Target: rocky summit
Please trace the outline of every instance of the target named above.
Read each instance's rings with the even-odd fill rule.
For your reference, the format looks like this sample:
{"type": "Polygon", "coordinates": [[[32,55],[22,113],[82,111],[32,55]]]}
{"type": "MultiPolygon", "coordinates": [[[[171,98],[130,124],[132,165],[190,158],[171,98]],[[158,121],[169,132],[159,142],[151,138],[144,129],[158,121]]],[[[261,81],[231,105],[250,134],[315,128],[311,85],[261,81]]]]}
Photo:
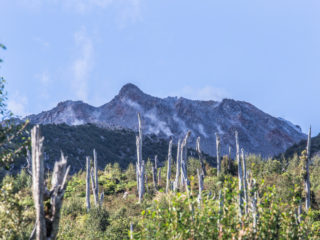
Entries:
{"type": "Polygon", "coordinates": [[[65,123],[69,125],[79,125],[88,123],[92,123],[105,128],[123,128],[137,131],[137,113],[140,112],[142,118],[144,134],[154,134],[161,138],[168,138],[172,136],[176,143],[178,138],[182,138],[189,129],[191,133],[189,147],[195,147],[196,137],[201,136],[201,146],[203,151],[211,155],[215,155],[215,133],[219,133],[221,140],[221,150],[224,155],[228,152],[228,147],[231,146],[233,156],[235,153],[235,139],[234,135],[235,131],[239,132],[240,147],[244,148],[245,152],[260,154],[266,157],[275,155],[284,152],[287,148],[300,141],[306,139],[306,135],[301,131],[300,127],[293,124],[283,119],[273,117],[257,108],[251,104],[243,101],[237,101],[230,99],[225,99],[221,101],[200,101],[174,97],[160,98],[154,97],[146,94],[133,84],[126,84],[121,89],[118,95],[114,97],[111,101],[99,107],[94,107],[80,101],[67,101],[59,103],[56,107],[51,110],[26,117],[34,124],[58,124],[65,123]]]}

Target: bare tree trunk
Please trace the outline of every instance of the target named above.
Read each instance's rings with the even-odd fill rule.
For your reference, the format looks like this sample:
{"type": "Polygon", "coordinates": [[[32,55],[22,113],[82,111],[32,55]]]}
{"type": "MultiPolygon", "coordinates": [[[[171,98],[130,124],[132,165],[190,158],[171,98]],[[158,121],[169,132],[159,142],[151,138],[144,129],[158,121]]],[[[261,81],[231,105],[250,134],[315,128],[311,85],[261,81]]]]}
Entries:
{"type": "Polygon", "coordinates": [[[87,212],[89,211],[91,206],[90,205],[90,157],[87,156],[86,159],[86,202],[87,212]]]}
{"type": "Polygon", "coordinates": [[[138,122],[139,136],[136,137],[137,155],[137,167],[138,177],[137,181],[138,187],[139,203],[141,203],[143,196],[145,192],[145,163],[142,158],[142,130],[140,114],[138,112],[138,122]]]}
{"type": "Polygon", "coordinates": [[[230,175],[231,171],[231,160],[232,162],[231,155],[231,146],[229,146],[229,147],[228,151],[229,149],[228,153],[228,172],[230,175]]]}
{"type": "Polygon", "coordinates": [[[154,189],[157,190],[156,173],[154,172],[156,172],[155,168],[156,167],[152,166],[152,177],[154,189]]]}
{"type": "Polygon", "coordinates": [[[158,159],[157,161],[157,156],[156,154],[154,161],[154,166],[152,166],[153,183],[155,190],[157,190],[157,165],[158,165],[157,163],[158,159]]]}
{"type": "Polygon", "coordinates": [[[184,180],[180,181],[185,185],[182,186],[189,187],[186,185],[189,185],[189,181],[187,175],[187,143],[188,139],[190,136],[191,132],[189,131],[188,131],[181,145],[181,161],[182,179],[184,180]]]}
{"type": "Polygon", "coordinates": [[[244,191],[245,207],[245,213],[247,216],[248,212],[248,195],[247,182],[247,178],[246,161],[243,147],[241,150],[242,163],[243,167],[243,185],[244,191]]]}
{"type": "Polygon", "coordinates": [[[52,228],[51,233],[49,233],[47,228],[47,237],[49,234],[48,240],[51,240],[56,239],[58,233],[60,218],[60,214],[62,206],[63,198],[65,192],[67,180],[67,178],[70,168],[70,166],[67,167],[67,159],[63,156],[65,155],[61,154],[61,160],[58,162],[56,162],[54,168],[52,176],[52,188],[50,192],[52,192],[51,197],[51,205],[52,209],[51,214],[52,218],[48,221],[52,224],[52,228]]]}
{"type": "Polygon", "coordinates": [[[170,139],[168,150],[168,159],[167,174],[166,189],[166,193],[168,193],[170,189],[170,185],[171,169],[172,153],[172,139],[170,139]]]}
{"type": "Polygon", "coordinates": [[[104,198],[104,191],[102,191],[100,195],[99,206],[102,206],[104,198]]]}
{"type": "Polygon", "coordinates": [[[130,239],[133,239],[133,225],[134,224],[130,223],[130,239]]]}
{"type": "MultiPolygon", "coordinates": [[[[136,163],[136,176],[137,188],[138,193],[139,191],[139,171],[138,160],[136,163]]],[[[138,136],[136,140],[137,142],[138,140],[138,136]]]]}
{"type": "Polygon", "coordinates": [[[300,201],[297,211],[297,221],[300,225],[301,221],[302,207],[301,200],[300,201]]]}
{"type": "Polygon", "coordinates": [[[179,139],[178,141],[177,150],[176,167],[176,175],[174,183],[174,191],[176,191],[179,187],[179,179],[181,170],[181,166],[180,149],[180,144],[181,140],[179,139]]]}
{"type": "Polygon", "coordinates": [[[99,205],[98,204],[98,195],[96,195],[96,188],[94,176],[94,170],[95,169],[91,168],[91,173],[90,175],[91,177],[92,191],[94,199],[95,206],[99,205]]]}
{"type": "Polygon", "coordinates": [[[43,203],[44,187],[44,171],[42,150],[44,138],[40,134],[40,128],[37,124],[31,131],[31,135],[32,157],[32,167],[33,189],[33,195],[34,203],[36,214],[36,239],[41,240],[46,239],[46,232],[47,234],[46,227],[44,209],[43,203]]]}
{"type": "Polygon", "coordinates": [[[310,160],[311,154],[311,126],[310,126],[308,135],[307,148],[307,152],[306,167],[305,165],[306,171],[305,183],[306,197],[306,211],[308,211],[311,205],[310,196],[310,179],[309,166],[311,159],[310,160]]]}
{"type": "Polygon", "coordinates": [[[221,172],[221,165],[220,150],[220,135],[219,137],[218,133],[216,133],[216,147],[217,163],[217,174],[218,176],[221,172]]]}
{"type": "Polygon", "coordinates": [[[199,182],[199,187],[198,200],[199,206],[201,206],[202,194],[203,188],[204,188],[203,186],[204,176],[202,172],[200,173],[199,169],[197,169],[198,180],[199,182]]]}
{"type": "Polygon", "coordinates": [[[94,168],[94,179],[95,185],[94,183],[95,187],[94,191],[95,199],[95,206],[98,206],[99,204],[99,197],[98,199],[99,193],[98,176],[98,169],[97,154],[95,149],[93,150],[93,154],[94,160],[93,158],[94,168]]]}
{"type": "Polygon", "coordinates": [[[240,150],[238,137],[238,133],[236,130],[235,134],[236,144],[236,153],[238,165],[238,173],[239,191],[239,213],[241,219],[243,215],[243,183],[242,168],[240,158],[240,150]]]}
{"type": "Polygon", "coordinates": [[[93,162],[93,168],[91,168],[91,174],[92,187],[92,191],[93,193],[95,206],[98,207],[100,203],[99,202],[99,197],[98,180],[98,174],[97,157],[96,151],[94,148],[93,153],[93,157],[94,155],[93,162]]]}
{"type": "Polygon", "coordinates": [[[161,184],[161,168],[162,167],[158,168],[158,186],[162,185],[161,184]]]}
{"type": "Polygon", "coordinates": [[[58,233],[60,217],[60,213],[63,201],[63,198],[66,186],[68,173],[71,167],[67,167],[67,161],[61,152],[61,160],[55,163],[51,183],[52,187],[49,193],[45,188],[44,173],[44,168],[42,150],[43,142],[44,138],[40,136],[40,129],[38,124],[31,131],[32,160],[33,195],[36,214],[36,219],[35,230],[31,234],[31,240],[35,236],[37,240],[51,240],[56,239],[58,233]],[[43,203],[45,197],[50,199],[50,204],[51,206],[46,214],[44,212],[44,207],[43,203]]]}
{"type": "Polygon", "coordinates": [[[256,231],[257,223],[258,219],[259,215],[258,217],[257,205],[258,197],[256,181],[255,179],[252,179],[252,188],[251,192],[252,200],[252,207],[253,223],[253,227],[255,233],[256,231]]]}
{"type": "Polygon", "coordinates": [[[145,188],[144,183],[145,182],[144,178],[145,164],[145,163],[142,159],[141,164],[141,168],[139,176],[139,203],[143,202],[142,201],[143,196],[145,192],[145,188]]]}
{"type": "Polygon", "coordinates": [[[205,167],[204,165],[203,158],[200,146],[200,137],[198,137],[196,143],[196,148],[198,155],[199,159],[202,172],[202,173],[205,177],[206,173],[205,167]]]}

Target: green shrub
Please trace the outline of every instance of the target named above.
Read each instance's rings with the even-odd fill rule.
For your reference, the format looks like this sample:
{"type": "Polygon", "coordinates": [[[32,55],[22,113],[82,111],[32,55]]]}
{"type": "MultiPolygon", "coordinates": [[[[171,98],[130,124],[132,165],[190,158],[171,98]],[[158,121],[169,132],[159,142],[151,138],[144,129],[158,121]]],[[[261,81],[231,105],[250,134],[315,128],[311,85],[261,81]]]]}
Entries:
{"type": "Polygon", "coordinates": [[[98,208],[91,208],[88,214],[88,218],[86,220],[86,227],[91,230],[103,232],[106,230],[110,223],[109,222],[109,214],[107,210],[103,208],[98,207],[98,208]]]}

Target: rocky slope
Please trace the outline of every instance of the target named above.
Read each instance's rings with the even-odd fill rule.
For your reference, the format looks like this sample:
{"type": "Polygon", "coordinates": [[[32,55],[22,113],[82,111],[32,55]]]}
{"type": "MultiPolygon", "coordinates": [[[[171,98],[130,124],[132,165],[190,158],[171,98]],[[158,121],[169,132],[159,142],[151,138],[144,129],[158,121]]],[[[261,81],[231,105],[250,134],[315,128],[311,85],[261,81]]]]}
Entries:
{"type": "Polygon", "coordinates": [[[196,137],[200,136],[203,151],[211,155],[215,155],[215,133],[219,133],[221,137],[222,152],[226,154],[229,144],[234,150],[234,132],[236,129],[239,133],[240,144],[247,152],[261,154],[264,156],[271,156],[283,152],[292,145],[306,138],[306,135],[302,133],[300,128],[283,119],[273,117],[265,113],[249,103],[230,99],[225,99],[220,102],[214,101],[196,101],[183,98],[169,97],[163,99],[151,96],[143,92],[133,84],[126,84],[122,88],[117,96],[109,102],[99,107],[94,107],[80,101],[67,101],[60,103],[54,109],[35,115],[28,116],[32,124],[56,124],[65,123],[69,125],[79,125],[88,123],[92,123],[101,127],[124,128],[137,131],[137,112],[141,113],[143,124],[143,130],[145,134],[155,134],[159,137],[164,138],[174,137],[175,141],[180,138],[189,130],[192,132],[190,146],[194,146],[196,137]]]}

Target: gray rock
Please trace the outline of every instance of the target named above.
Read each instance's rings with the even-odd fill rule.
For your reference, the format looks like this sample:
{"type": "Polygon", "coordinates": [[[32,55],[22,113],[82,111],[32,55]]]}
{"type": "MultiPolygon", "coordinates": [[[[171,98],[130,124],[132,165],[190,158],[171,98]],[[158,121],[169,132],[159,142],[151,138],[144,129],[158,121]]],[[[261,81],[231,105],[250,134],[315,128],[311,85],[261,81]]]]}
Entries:
{"type": "Polygon", "coordinates": [[[257,108],[251,104],[243,101],[237,101],[230,99],[225,99],[220,102],[214,101],[199,101],[176,97],[158,98],[146,94],[133,84],[126,84],[114,98],[109,102],[99,107],[94,107],[80,101],[67,101],[59,103],[56,107],[51,110],[28,116],[31,122],[35,124],[56,124],[65,123],[69,125],[76,125],[90,123],[96,124],[101,127],[110,128],[125,128],[137,131],[138,124],[136,118],[137,111],[141,113],[143,124],[143,130],[145,134],[155,134],[159,137],[166,138],[173,136],[174,142],[183,137],[189,129],[192,133],[189,142],[189,146],[195,148],[196,138],[201,135],[202,143],[202,150],[211,155],[216,155],[215,140],[215,133],[219,133],[221,140],[221,155],[228,154],[228,146],[235,146],[234,133],[237,130],[239,134],[240,147],[251,153],[260,154],[265,157],[272,156],[284,152],[287,148],[303,139],[306,139],[306,135],[302,133],[299,127],[283,119],[273,117],[257,108]]]}

